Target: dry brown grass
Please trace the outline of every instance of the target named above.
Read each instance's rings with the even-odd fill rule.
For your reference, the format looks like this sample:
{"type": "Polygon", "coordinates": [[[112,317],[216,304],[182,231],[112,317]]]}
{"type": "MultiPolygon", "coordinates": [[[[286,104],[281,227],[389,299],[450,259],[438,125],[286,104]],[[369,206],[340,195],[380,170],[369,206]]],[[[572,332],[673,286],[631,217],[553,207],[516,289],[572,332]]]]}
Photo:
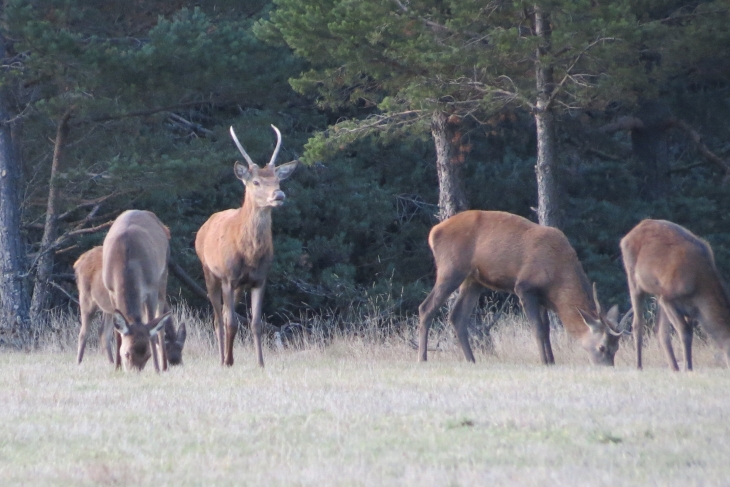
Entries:
{"type": "MultiPolygon", "coordinates": [[[[158,376],[149,368],[139,375],[116,372],[93,348],[79,367],[74,362],[76,324],[69,333],[47,337],[40,352],[0,354],[0,485],[586,485],[726,485],[730,476],[729,373],[716,362],[712,348],[697,341],[695,373],[670,373],[653,339],[648,343],[646,371],[634,371],[631,344],[623,342],[615,368],[590,368],[584,351],[557,331],[553,340],[558,366],[540,367],[535,344],[519,315],[506,318],[495,331],[495,354],[478,353],[476,365],[465,363],[448,328],[436,327],[431,342],[439,347],[426,364],[415,363],[416,353],[408,343],[414,331],[415,321],[375,317],[390,333],[377,332],[366,326],[325,339],[322,333],[308,337],[304,347],[266,350],[267,369],[257,369],[250,345],[239,343],[234,368],[221,368],[216,362],[210,325],[182,308],[190,330],[184,366],[158,376]]],[[[361,323],[371,323],[375,316],[366,313],[361,323]]],[[[58,322],[60,330],[72,324],[58,322]]]]}

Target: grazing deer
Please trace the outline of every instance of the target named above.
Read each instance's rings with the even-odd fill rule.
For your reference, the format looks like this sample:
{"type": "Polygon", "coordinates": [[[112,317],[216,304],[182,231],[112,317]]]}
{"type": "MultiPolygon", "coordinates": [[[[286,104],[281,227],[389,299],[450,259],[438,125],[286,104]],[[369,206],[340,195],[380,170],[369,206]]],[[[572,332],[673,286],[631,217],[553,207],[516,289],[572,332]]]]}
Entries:
{"type": "Polygon", "coordinates": [[[730,368],[730,299],[716,267],[712,250],[709,244],[686,229],[669,221],[647,219],[642,221],[623,238],[620,243],[634,314],[632,325],[637,353],[637,368],[642,369],[642,337],[644,325],[643,306],[647,295],[655,295],[661,311],[658,334],[670,367],[675,370],[679,370],[670,341],[667,318],[677,331],[683,346],[686,370],[692,370],[691,348],[693,333],[693,323],[697,322],[716,343],[725,355],[726,363],[730,368]]]}
{"type": "MultiPolygon", "coordinates": [[[[113,329],[113,318],[114,308],[108,291],[102,281],[102,262],[103,256],[102,246],[97,246],[89,250],[80,256],[74,264],[74,269],[78,288],[81,320],[81,328],[79,333],[77,363],[82,362],[89,329],[93,315],[98,311],[102,312],[103,321],[99,331],[101,350],[105,351],[110,362],[115,363],[111,345],[113,329]]],[[[182,363],[182,352],[186,338],[186,326],[184,322],[180,324],[176,332],[172,320],[167,320],[165,328],[165,346],[169,365],[178,365],[182,363]]],[[[164,310],[166,313],[169,309],[166,303],[164,310]]]]}
{"type": "Polygon", "coordinates": [[[234,365],[233,346],[238,327],[234,313],[234,309],[245,289],[251,289],[251,326],[259,366],[264,366],[261,345],[262,324],[261,319],[263,297],[267,277],[273,258],[273,246],[271,228],[271,209],[283,205],[286,196],[280,188],[280,182],[290,176],[299,162],[295,160],[275,168],[275,161],[281,146],[281,135],[278,129],[271,125],[277,136],[276,147],[268,164],[262,169],[252,161],[238,140],[232,127],[230,133],[234,142],[247,162],[248,166],[235,162],[234,173],[245,185],[244,200],[240,208],[227,210],[213,214],[199,229],[195,242],[196,252],[202,264],[208,295],[214,310],[214,323],[219,347],[221,364],[234,365]]]}
{"type": "Polygon", "coordinates": [[[537,225],[522,217],[505,212],[472,210],[460,213],[434,226],[429,235],[429,242],[436,264],[436,284],[419,308],[419,361],[426,361],[429,326],[435,314],[453,291],[460,289],[449,318],[455,329],[461,347],[467,360],[475,362],[469,342],[467,324],[470,313],[477,301],[483,287],[517,294],[529,321],[533,327],[541,358],[543,364],[553,364],[554,359],[549,337],[548,309],[557,313],[568,333],[580,342],[593,364],[614,365],[614,357],[619,345],[618,310],[616,305],[604,315],[593,286],[593,290],[572,247],[563,233],[555,228],[537,225]]]}
{"type": "Polygon", "coordinates": [[[103,312],[103,323],[100,327],[100,346],[106,353],[110,362],[114,364],[114,358],[112,353],[111,344],[113,328],[112,317],[114,310],[110,296],[102,281],[102,246],[97,246],[82,254],[73,265],[78,289],[81,320],[81,327],[79,332],[78,343],[77,364],[82,363],[89,328],[93,315],[98,311],[103,312]]]}
{"type": "Polygon", "coordinates": [[[159,345],[158,332],[164,328],[171,319],[170,313],[161,314],[166,303],[167,265],[169,254],[169,231],[154,214],[148,211],[127,210],[114,221],[103,243],[102,256],[102,281],[110,296],[114,308],[113,321],[117,340],[116,367],[123,365],[125,370],[142,370],[151,355],[156,371],[167,368],[165,347],[159,345]],[[159,355],[161,364],[157,364],[159,355]]]}

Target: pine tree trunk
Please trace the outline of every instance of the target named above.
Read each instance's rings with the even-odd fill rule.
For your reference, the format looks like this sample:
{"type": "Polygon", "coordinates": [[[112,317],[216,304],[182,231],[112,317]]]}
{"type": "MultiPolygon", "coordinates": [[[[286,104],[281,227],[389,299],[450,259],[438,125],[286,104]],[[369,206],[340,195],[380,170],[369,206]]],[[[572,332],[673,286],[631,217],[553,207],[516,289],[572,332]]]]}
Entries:
{"type": "MultiPolygon", "coordinates": [[[[9,120],[8,107],[7,88],[0,88],[0,126],[0,336],[0,342],[22,343],[29,339],[28,298],[24,283],[25,259],[25,251],[20,231],[21,171],[11,132],[11,123],[5,121],[9,120]]],[[[0,34],[0,55],[5,55],[5,40],[0,34]]]]}
{"type": "Polygon", "coordinates": [[[537,99],[534,115],[536,125],[537,145],[536,172],[538,192],[538,220],[541,225],[560,227],[558,178],[556,173],[555,148],[555,121],[549,99],[553,89],[553,71],[552,66],[544,64],[543,60],[550,48],[550,37],[549,16],[539,7],[535,5],[535,33],[541,40],[536,53],[536,77],[537,99]]]}
{"type": "Polygon", "coordinates": [[[454,143],[457,136],[454,124],[449,122],[447,114],[437,110],[433,115],[432,122],[432,134],[435,146],[437,159],[436,161],[439,184],[439,220],[443,221],[468,208],[461,169],[462,164],[459,158],[458,149],[454,143]]]}
{"type": "Polygon", "coordinates": [[[68,124],[72,110],[68,110],[63,116],[59,122],[54,146],[54,150],[49,181],[49,190],[45,220],[44,231],[39,251],[34,289],[30,309],[30,319],[36,324],[48,306],[50,299],[51,278],[53,270],[55,252],[52,247],[57,236],[57,210],[58,192],[57,175],[69,130],[68,124]]]}
{"type": "Polygon", "coordinates": [[[672,118],[669,108],[664,104],[658,101],[644,102],[635,116],[643,123],[631,130],[632,149],[636,160],[635,174],[639,180],[639,194],[642,199],[651,201],[666,196],[670,189],[670,166],[668,134],[672,118]]]}

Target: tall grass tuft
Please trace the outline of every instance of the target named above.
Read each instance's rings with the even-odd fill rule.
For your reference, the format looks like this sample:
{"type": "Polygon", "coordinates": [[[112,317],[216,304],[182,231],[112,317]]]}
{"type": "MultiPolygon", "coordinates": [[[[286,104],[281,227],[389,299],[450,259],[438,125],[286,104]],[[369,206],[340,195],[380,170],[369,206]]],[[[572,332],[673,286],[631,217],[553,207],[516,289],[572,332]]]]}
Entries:
{"type": "MultiPolygon", "coordinates": [[[[343,310],[333,310],[321,313],[302,313],[297,320],[291,319],[280,327],[265,322],[264,345],[268,354],[275,353],[289,354],[322,352],[326,349],[336,353],[348,354],[359,357],[416,359],[418,335],[418,315],[400,309],[398,300],[385,294],[351,306],[343,310]]],[[[498,302],[488,299],[473,312],[469,326],[471,342],[477,359],[492,363],[539,364],[539,356],[530,325],[515,300],[498,302]]],[[[174,324],[186,323],[188,336],[184,352],[185,360],[217,360],[218,354],[211,311],[189,307],[184,301],[173,306],[174,324]]],[[[49,313],[45,321],[36,323],[33,328],[38,350],[54,353],[70,353],[76,351],[79,320],[77,312],[64,310],[49,313]]],[[[429,360],[461,360],[463,356],[451,325],[446,322],[446,311],[432,323],[429,336],[429,360]]],[[[559,327],[551,329],[551,340],[557,364],[588,364],[587,353],[559,327]]],[[[702,333],[698,332],[694,345],[695,360],[698,366],[722,367],[722,361],[702,333]]],[[[647,366],[665,366],[665,359],[654,334],[650,331],[646,340],[645,353],[647,366]]],[[[634,366],[635,351],[632,337],[622,339],[616,359],[616,366],[634,366]]],[[[244,357],[252,352],[252,339],[246,322],[239,324],[239,333],[236,346],[244,349],[244,357]]],[[[91,350],[99,348],[98,331],[101,324],[101,316],[97,315],[91,328],[88,343],[91,350]]],[[[673,337],[675,350],[682,351],[678,339],[673,337]]]]}

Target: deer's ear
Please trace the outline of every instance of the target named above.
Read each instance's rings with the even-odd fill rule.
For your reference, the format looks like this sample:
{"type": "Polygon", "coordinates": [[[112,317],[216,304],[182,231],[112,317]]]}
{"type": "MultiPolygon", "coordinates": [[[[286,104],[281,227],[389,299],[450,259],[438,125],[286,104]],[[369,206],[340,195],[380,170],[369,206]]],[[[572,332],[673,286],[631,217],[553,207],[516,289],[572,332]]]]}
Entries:
{"type": "Polygon", "coordinates": [[[130,333],[128,323],[126,319],[120,311],[116,310],[115,309],[113,317],[113,325],[116,330],[122,335],[129,335],[130,333]]]}
{"type": "Polygon", "coordinates": [[[177,331],[177,337],[176,341],[179,346],[183,347],[184,344],[186,339],[186,326],[185,322],[182,322],[179,326],[178,330],[177,331]]]}
{"type": "Polygon", "coordinates": [[[587,327],[594,333],[600,333],[603,329],[603,325],[600,320],[593,317],[588,313],[582,310],[577,308],[577,310],[587,327]]]}
{"type": "Polygon", "coordinates": [[[612,325],[615,327],[618,325],[619,315],[619,310],[618,305],[613,305],[606,314],[606,318],[610,323],[612,325]]]}
{"type": "Polygon", "coordinates": [[[295,160],[288,163],[279,166],[275,168],[275,172],[279,180],[284,180],[290,176],[294,171],[297,167],[299,163],[299,160],[295,160]]]}
{"type": "Polygon", "coordinates": [[[147,326],[149,333],[150,337],[154,336],[164,328],[168,321],[172,319],[171,315],[169,312],[153,320],[147,326]]]}
{"type": "Polygon", "coordinates": [[[250,168],[244,165],[237,161],[234,166],[234,173],[236,177],[245,183],[252,177],[252,173],[250,168]]]}

